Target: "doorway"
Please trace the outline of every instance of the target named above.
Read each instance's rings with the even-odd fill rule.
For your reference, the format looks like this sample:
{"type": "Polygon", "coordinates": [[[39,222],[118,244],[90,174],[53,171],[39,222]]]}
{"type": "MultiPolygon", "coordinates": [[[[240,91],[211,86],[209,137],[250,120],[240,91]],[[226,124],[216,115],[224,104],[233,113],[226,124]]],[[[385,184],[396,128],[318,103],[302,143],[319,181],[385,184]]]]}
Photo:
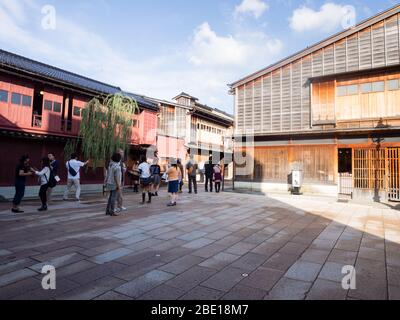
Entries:
{"type": "Polygon", "coordinates": [[[338,150],[338,156],[339,190],[339,194],[352,196],[353,194],[353,152],[351,148],[342,148],[338,150]]]}
{"type": "Polygon", "coordinates": [[[42,126],[42,119],[43,101],[43,97],[44,87],[39,85],[36,85],[34,89],[33,105],[32,118],[32,127],[39,128],[43,127],[42,126]]]}

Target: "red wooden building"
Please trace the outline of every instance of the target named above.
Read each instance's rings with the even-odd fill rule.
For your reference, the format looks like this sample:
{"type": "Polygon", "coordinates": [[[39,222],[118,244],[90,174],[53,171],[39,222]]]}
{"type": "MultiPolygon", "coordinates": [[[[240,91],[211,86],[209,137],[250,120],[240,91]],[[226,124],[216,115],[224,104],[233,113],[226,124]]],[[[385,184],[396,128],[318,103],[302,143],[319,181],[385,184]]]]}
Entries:
{"type": "MultiPolygon", "coordinates": [[[[140,96],[126,92],[122,92],[120,88],[103,83],[57,68],[4,51],[0,49],[0,149],[3,155],[0,159],[0,196],[9,198],[13,196],[14,170],[17,162],[21,155],[26,154],[30,155],[32,165],[39,167],[41,158],[49,152],[55,153],[61,164],[65,162],[63,152],[65,144],[69,139],[77,137],[83,109],[88,101],[95,96],[104,96],[119,92],[135,99],[140,107],[140,113],[134,116],[130,157],[136,159],[141,151],[145,148],[156,143],[156,132],[158,105],[140,96]]],[[[83,191],[95,191],[102,187],[102,174],[89,170],[82,173],[83,191]]],[[[36,194],[36,179],[31,178],[28,183],[27,196],[36,194]]],[[[61,176],[64,183],[66,179],[66,169],[61,165],[61,176]]],[[[58,188],[59,193],[64,188],[58,188]]]]}

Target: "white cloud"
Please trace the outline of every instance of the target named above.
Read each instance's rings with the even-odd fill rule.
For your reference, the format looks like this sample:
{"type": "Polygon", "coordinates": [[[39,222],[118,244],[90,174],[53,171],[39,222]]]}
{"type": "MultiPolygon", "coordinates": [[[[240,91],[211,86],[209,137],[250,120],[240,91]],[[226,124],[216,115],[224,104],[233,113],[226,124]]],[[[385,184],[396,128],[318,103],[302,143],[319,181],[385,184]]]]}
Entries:
{"type": "Polygon", "coordinates": [[[229,66],[238,67],[248,66],[252,64],[254,60],[262,60],[267,61],[269,57],[280,53],[283,44],[277,39],[271,39],[266,34],[259,32],[247,32],[240,34],[225,36],[218,36],[206,21],[195,30],[189,57],[190,62],[197,66],[211,66],[221,68],[229,66]]]}
{"type": "Polygon", "coordinates": [[[355,8],[349,5],[340,5],[333,3],[326,3],[317,11],[314,10],[305,6],[295,9],[291,18],[290,19],[290,27],[297,32],[314,31],[332,32],[340,28],[346,29],[354,25],[356,17],[355,8]]]}
{"type": "Polygon", "coordinates": [[[261,32],[242,32],[229,36],[218,35],[207,22],[195,29],[192,37],[183,41],[178,48],[174,47],[155,53],[147,58],[137,58],[135,51],[124,51],[124,43],[113,43],[113,39],[107,39],[101,35],[85,27],[83,22],[78,24],[68,19],[57,10],[57,29],[52,31],[41,29],[41,7],[33,0],[16,0],[11,9],[8,0],[0,0],[0,47],[55,66],[117,86],[129,91],[168,100],[183,90],[200,98],[201,102],[216,107],[231,111],[233,106],[232,97],[227,94],[227,84],[244,75],[267,65],[279,55],[282,49],[282,43],[261,32]]]}
{"type": "Polygon", "coordinates": [[[243,0],[241,4],[235,7],[235,14],[236,16],[249,13],[254,15],[255,18],[259,18],[269,7],[267,3],[266,3],[261,0],[243,0]]]}

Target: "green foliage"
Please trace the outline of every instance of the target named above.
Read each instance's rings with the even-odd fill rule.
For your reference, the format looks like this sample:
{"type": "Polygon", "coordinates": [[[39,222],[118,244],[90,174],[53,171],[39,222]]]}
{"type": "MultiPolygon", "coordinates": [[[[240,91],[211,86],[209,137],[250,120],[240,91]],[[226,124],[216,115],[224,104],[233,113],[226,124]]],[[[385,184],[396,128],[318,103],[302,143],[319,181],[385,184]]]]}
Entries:
{"type": "MultiPolygon", "coordinates": [[[[123,96],[119,94],[109,96],[104,99],[99,98],[95,98],[88,102],[82,116],[79,138],[82,147],[82,151],[85,159],[90,159],[94,169],[106,163],[111,155],[120,148],[126,150],[131,140],[132,126],[132,117],[139,109],[136,101],[128,97],[123,96]]],[[[79,141],[72,141],[65,146],[64,154],[77,147],[79,141]]]]}
{"type": "Polygon", "coordinates": [[[77,140],[75,139],[69,139],[66,144],[64,148],[64,158],[65,160],[69,160],[71,157],[72,153],[76,152],[77,148],[77,140]]]}

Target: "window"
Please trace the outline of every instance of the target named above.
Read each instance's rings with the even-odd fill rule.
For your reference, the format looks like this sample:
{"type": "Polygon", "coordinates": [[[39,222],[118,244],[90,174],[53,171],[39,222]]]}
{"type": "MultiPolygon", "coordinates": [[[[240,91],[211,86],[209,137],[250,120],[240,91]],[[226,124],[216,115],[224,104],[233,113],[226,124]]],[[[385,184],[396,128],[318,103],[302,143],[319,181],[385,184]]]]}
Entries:
{"type": "Polygon", "coordinates": [[[76,116],[80,117],[81,115],[81,108],[75,106],[73,110],[73,115],[76,116]]]}
{"type": "Polygon", "coordinates": [[[61,105],[62,107],[61,103],[55,102],[54,101],[53,107],[53,111],[55,112],[59,112],[57,113],[61,112],[61,105]]]}
{"type": "Polygon", "coordinates": [[[137,128],[139,123],[137,119],[133,119],[132,122],[132,126],[136,128],[137,128]]]}
{"type": "Polygon", "coordinates": [[[17,105],[21,105],[21,98],[22,98],[21,94],[16,93],[12,93],[11,103],[17,105]]]}
{"type": "Polygon", "coordinates": [[[45,100],[44,103],[44,110],[47,110],[51,111],[53,106],[53,102],[48,100],[45,100]]]}
{"type": "Polygon", "coordinates": [[[359,90],[358,85],[351,85],[347,86],[347,94],[350,95],[355,95],[359,93],[359,90]]]}
{"type": "Polygon", "coordinates": [[[31,96],[23,95],[22,98],[22,105],[27,107],[31,107],[32,102],[32,98],[31,96]]]}
{"type": "Polygon", "coordinates": [[[375,92],[380,92],[385,91],[385,85],[384,81],[380,81],[378,82],[373,82],[372,85],[372,91],[375,92]]]}
{"type": "Polygon", "coordinates": [[[388,88],[388,90],[393,91],[391,90],[396,90],[400,89],[400,84],[398,79],[394,79],[396,80],[388,80],[387,84],[388,88]]]}
{"type": "Polygon", "coordinates": [[[347,95],[347,87],[345,86],[338,86],[337,89],[337,96],[339,96],[339,97],[347,95]]]}
{"type": "Polygon", "coordinates": [[[0,102],[8,102],[8,91],[2,90],[0,90],[0,102]]]}
{"type": "Polygon", "coordinates": [[[365,84],[361,84],[361,92],[364,93],[368,93],[372,92],[372,83],[363,83],[365,84]]]}

